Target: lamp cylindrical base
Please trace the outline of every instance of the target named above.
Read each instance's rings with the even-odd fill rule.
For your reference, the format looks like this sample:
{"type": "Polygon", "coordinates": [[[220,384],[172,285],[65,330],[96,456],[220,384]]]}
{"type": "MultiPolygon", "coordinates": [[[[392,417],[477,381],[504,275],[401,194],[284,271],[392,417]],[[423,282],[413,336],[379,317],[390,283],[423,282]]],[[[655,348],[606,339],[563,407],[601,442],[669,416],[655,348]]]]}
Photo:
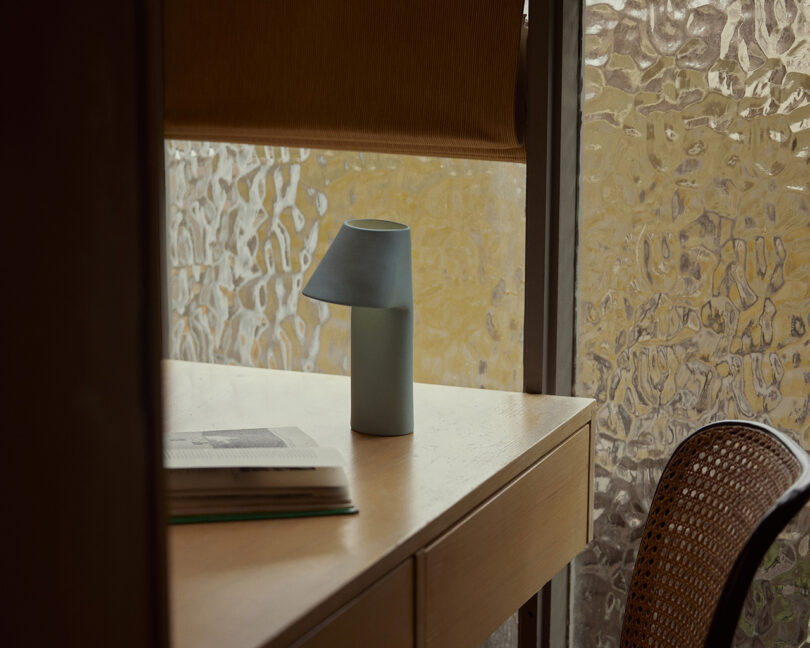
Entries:
{"type": "Polygon", "coordinates": [[[351,425],[353,430],[369,435],[392,436],[411,434],[413,430],[413,317],[411,309],[353,307],[351,313],[351,425]]]}

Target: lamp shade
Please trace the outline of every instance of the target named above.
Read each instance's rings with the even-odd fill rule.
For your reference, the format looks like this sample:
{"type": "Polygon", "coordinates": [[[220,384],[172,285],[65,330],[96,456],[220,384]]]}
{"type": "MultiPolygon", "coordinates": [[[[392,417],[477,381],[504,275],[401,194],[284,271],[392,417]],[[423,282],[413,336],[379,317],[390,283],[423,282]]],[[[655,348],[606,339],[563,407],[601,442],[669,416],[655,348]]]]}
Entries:
{"type": "Polygon", "coordinates": [[[174,138],[515,161],[526,160],[522,143],[524,80],[519,78],[523,0],[347,0],[340,2],[314,0],[164,0],[164,36],[165,136],[174,138]]]}
{"type": "Polygon", "coordinates": [[[405,225],[389,221],[370,219],[360,219],[345,222],[309,281],[303,290],[304,295],[323,301],[352,306],[378,308],[410,308],[412,304],[410,229],[405,225]]]}

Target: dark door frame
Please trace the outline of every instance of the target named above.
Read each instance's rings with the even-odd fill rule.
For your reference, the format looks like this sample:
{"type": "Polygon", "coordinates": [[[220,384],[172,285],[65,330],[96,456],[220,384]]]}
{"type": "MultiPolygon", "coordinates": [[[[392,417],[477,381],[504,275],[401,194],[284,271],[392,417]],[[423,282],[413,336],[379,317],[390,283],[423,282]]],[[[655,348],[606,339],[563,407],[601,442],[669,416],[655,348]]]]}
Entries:
{"type": "MultiPolygon", "coordinates": [[[[578,207],[579,142],[581,115],[581,0],[529,0],[529,25],[527,50],[526,193],[525,306],[524,317],[523,390],[528,393],[572,395],[574,375],[575,283],[578,207]]],[[[558,648],[568,645],[569,568],[567,567],[522,607],[519,614],[519,647],[524,648],[558,648]]]]}
{"type": "Polygon", "coordinates": [[[4,295],[3,432],[4,521],[2,570],[7,600],[2,617],[3,643],[15,646],[161,648],[168,645],[160,421],[161,283],[160,221],[163,210],[162,8],[160,0],[86,0],[44,7],[37,3],[12,2],[7,22],[11,29],[0,45],[8,64],[5,145],[4,251],[1,257],[4,295]]]}

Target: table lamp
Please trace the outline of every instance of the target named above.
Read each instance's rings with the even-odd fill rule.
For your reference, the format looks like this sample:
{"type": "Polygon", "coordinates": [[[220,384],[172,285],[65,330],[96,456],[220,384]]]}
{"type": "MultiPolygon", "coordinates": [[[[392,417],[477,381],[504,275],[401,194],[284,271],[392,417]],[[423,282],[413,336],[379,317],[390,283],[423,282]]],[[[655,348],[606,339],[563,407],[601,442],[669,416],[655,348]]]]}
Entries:
{"type": "Polygon", "coordinates": [[[351,426],[355,431],[371,435],[392,436],[413,433],[413,309],[410,230],[408,226],[391,221],[372,219],[346,220],[303,291],[304,295],[323,301],[351,306],[351,426]]]}

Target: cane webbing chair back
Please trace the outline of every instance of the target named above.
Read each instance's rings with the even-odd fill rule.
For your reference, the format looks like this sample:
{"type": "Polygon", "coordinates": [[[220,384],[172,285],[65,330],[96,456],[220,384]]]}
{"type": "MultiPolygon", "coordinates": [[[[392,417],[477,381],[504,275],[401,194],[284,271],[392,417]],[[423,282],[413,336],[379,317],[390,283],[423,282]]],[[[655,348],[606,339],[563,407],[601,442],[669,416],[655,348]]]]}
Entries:
{"type": "Polygon", "coordinates": [[[647,647],[673,648],[730,647],[747,589],[762,558],[783,527],[810,497],[810,460],[805,452],[789,438],[765,425],[739,421],[721,421],[703,427],[682,442],[671,457],[656,488],[642,538],[628,596],[620,646],[624,648],[647,647]]]}

